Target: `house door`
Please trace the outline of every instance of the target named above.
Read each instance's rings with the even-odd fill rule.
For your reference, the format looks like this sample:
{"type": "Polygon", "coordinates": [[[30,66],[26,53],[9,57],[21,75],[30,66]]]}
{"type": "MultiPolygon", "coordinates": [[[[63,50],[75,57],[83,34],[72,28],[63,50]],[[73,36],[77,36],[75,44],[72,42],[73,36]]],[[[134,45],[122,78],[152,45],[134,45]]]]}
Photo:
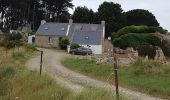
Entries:
{"type": "Polygon", "coordinates": [[[35,44],[35,37],[32,37],[32,44],[35,44]]]}

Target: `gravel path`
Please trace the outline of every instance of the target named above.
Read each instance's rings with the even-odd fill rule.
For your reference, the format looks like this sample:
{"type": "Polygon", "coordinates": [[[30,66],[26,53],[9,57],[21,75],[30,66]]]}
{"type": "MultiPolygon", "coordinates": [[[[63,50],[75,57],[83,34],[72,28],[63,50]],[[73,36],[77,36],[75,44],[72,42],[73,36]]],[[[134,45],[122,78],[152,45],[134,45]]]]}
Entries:
{"type": "MultiPolygon", "coordinates": [[[[56,82],[58,82],[68,87],[73,90],[73,91],[77,93],[81,92],[84,88],[89,87],[95,87],[108,89],[115,90],[115,87],[112,85],[108,84],[108,83],[93,79],[89,77],[73,71],[65,67],[60,63],[62,59],[68,55],[63,52],[59,52],[52,50],[44,49],[40,49],[44,51],[43,62],[43,72],[44,72],[50,75],[58,81],[56,82]]],[[[122,95],[129,96],[127,97],[133,100],[164,100],[159,98],[158,98],[150,96],[151,95],[144,94],[136,91],[132,91],[132,90],[120,87],[120,92],[122,95]]],[[[26,65],[29,69],[34,70],[39,70],[40,56],[36,56],[38,57],[33,58],[28,61],[26,65]]]]}

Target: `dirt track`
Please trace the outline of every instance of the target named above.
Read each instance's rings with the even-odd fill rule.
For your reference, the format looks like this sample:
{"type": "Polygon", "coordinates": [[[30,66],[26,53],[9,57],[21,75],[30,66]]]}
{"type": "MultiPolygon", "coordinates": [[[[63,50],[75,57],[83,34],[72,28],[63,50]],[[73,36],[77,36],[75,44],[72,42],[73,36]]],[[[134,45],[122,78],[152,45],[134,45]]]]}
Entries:
{"type": "MultiPolygon", "coordinates": [[[[44,72],[50,75],[58,81],[56,82],[58,82],[66,86],[76,93],[83,91],[81,90],[87,87],[95,87],[108,89],[115,90],[115,87],[105,82],[99,81],[95,79],[93,79],[89,77],[73,71],[64,67],[60,62],[64,57],[68,56],[68,55],[62,52],[56,51],[54,50],[42,49],[40,49],[44,51],[43,62],[43,72],[44,72]]],[[[125,88],[120,87],[120,92],[121,94],[129,97],[130,99],[135,100],[164,100],[159,98],[158,98],[150,96],[150,95],[145,94],[135,91],[130,90],[125,88]]],[[[27,67],[31,70],[39,70],[40,56],[37,56],[37,57],[30,59],[26,64],[27,67]]]]}

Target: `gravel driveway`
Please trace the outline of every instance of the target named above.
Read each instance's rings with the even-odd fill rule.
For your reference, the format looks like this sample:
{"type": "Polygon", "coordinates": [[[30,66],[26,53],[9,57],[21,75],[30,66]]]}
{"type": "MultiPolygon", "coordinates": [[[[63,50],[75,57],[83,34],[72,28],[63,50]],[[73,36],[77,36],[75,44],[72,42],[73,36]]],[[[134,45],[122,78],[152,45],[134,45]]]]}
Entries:
{"type": "MultiPolygon", "coordinates": [[[[71,89],[72,89],[73,92],[77,93],[81,92],[84,88],[89,87],[95,87],[108,89],[115,90],[115,87],[112,85],[108,84],[108,83],[97,80],[73,71],[65,67],[60,63],[63,58],[68,56],[66,53],[58,51],[46,49],[40,49],[44,51],[43,62],[43,72],[44,72],[50,75],[58,81],[56,82],[58,82],[66,86],[71,89]]],[[[120,87],[120,92],[121,94],[129,97],[130,99],[135,100],[164,100],[159,98],[158,98],[150,96],[150,95],[145,94],[135,91],[130,90],[125,88],[120,87]]],[[[27,67],[31,70],[39,70],[40,56],[37,56],[37,57],[30,59],[26,64],[27,67]]]]}

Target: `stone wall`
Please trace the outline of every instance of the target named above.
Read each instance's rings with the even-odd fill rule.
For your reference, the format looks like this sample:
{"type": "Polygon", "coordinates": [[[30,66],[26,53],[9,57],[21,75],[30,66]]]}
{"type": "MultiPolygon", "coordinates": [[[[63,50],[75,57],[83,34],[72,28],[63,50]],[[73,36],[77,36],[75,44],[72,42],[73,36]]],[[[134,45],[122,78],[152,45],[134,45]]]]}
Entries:
{"type": "Polygon", "coordinates": [[[35,44],[40,47],[53,48],[59,48],[59,37],[58,36],[44,36],[36,35],[35,38],[35,44]],[[51,43],[49,43],[49,37],[51,38],[51,43]]]}
{"type": "Polygon", "coordinates": [[[107,52],[109,52],[113,50],[113,46],[111,42],[109,40],[105,40],[104,43],[104,50],[105,54],[107,52]]]}

